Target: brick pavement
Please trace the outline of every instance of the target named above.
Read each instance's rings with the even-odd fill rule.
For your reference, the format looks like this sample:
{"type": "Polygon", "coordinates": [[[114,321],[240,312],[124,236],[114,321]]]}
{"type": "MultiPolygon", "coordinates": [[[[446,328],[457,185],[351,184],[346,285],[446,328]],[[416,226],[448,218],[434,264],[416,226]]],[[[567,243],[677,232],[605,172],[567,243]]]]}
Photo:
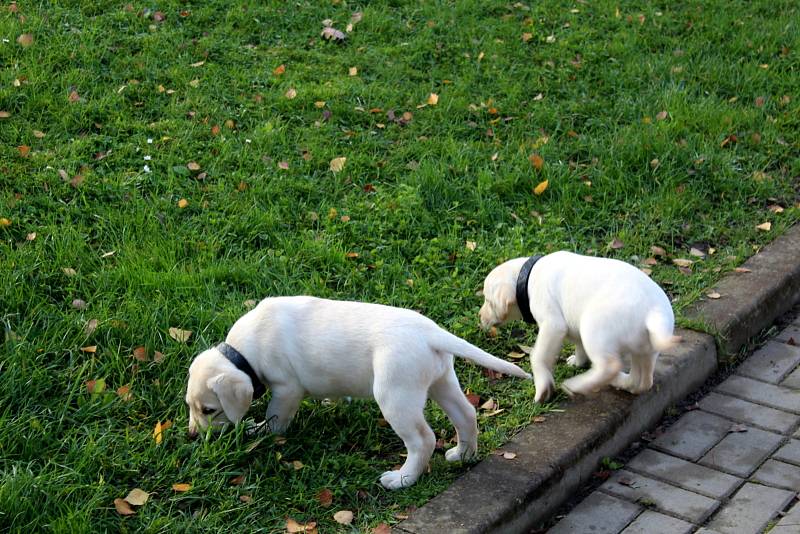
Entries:
{"type": "Polygon", "coordinates": [[[688,411],[647,447],[574,508],[549,530],[549,534],[618,533],[687,534],[758,534],[769,528],[770,534],[800,534],[800,373],[800,317],[738,366],[733,374],[700,400],[695,410],[688,411]]]}

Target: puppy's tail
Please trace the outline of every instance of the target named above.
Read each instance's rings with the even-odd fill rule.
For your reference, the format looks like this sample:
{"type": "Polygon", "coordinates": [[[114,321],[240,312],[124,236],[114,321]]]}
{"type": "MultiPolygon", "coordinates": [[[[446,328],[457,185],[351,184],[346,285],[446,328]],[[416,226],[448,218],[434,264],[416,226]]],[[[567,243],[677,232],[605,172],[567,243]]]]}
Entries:
{"type": "Polygon", "coordinates": [[[670,348],[675,344],[680,342],[682,338],[673,334],[674,324],[674,319],[671,313],[667,316],[661,309],[656,309],[650,311],[646,317],[645,324],[648,331],[651,344],[654,350],[661,352],[670,348]]]}
{"type": "Polygon", "coordinates": [[[442,329],[439,329],[431,335],[430,344],[432,349],[445,353],[452,354],[466,358],[482,366],[507,375],[530,379],[532,376],[513,363],[498,358],[484,351],[464,340],[442,329]]]}

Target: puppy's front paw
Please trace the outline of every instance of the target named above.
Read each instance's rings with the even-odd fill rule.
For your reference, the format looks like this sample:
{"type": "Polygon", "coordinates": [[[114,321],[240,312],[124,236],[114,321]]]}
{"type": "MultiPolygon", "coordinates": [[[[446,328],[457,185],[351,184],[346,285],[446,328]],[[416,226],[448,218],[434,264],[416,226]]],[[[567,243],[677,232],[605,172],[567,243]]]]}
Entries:
{"type": "Polygon", "coordinates": [[[462,447],[462,444],[459,445],[450,449],[445,452],[445,458],[448,462],[463,461],[467,461],[473,459],[476,455],[476,448],[471,446],[466,447],[462,447]]]}
{"type": "Polygon", "coordinates": [[[535,403],[545,402],[553,396],[555,389],[555,384],[552,375],[542,376],[544,373],[539,373],[534,376],[535,386],[535,403]]]}
{"type": "Polygon", "coordinates": [[[395,471],[388,471],[383,473],[380,478],[380,481],[384,488],[390,490],[394,490],[413,485],[417,478],[402,474],[402,470],[397,470],[395,471]]]}

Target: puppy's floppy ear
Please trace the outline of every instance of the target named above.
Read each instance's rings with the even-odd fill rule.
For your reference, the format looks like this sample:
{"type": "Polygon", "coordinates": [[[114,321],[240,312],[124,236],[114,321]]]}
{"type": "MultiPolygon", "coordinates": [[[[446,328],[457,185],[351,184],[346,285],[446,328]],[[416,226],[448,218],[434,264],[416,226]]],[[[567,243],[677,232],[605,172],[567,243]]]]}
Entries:
{"type": "Polygon", "coordinates": [[[516,305],[516,296],[513,288],[507,284],[499,283],[493,283],[484,289],[484,295],[486,300],[490,303],[498,321],[503,322],[507,319],[512,306],[516,305]]]}
{"type": "Polygon", "coordinates": [[[253,385],[249,377],[240,370],[235,373],[227,373],[219,374],[208,379],[207,385],[217,396],[228,419],[235,424],[241,420],[249,408],[253,398],[253,385]]]}

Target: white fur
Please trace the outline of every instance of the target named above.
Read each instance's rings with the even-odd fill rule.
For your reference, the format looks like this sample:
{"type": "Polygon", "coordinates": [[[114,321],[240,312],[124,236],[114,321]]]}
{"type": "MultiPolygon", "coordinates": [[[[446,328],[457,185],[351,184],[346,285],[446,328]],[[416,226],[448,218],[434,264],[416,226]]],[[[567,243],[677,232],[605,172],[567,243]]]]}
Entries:
{"type": "MultiPolygon", "coordinates": [[[[453,367],[453,354],[465,357],[483,366],[510,375],[526,378],[531,376],[515,365],[495,357],[442,329],[431,320],[413,311],[380,305],[300,296],[268,298],[238,320],[229,332],[226,341],[246,358],[262,381],[271,388],[272,396],[265,415],[270,431],[283,432],[296,412],[303,397],[307,395],[319,398],[362,397],[376,399],[385,419],[404,442],[409,455],[399,471],[388,471],[381,476],[381,482],[388,490],[412,485],[426,468],[435,446],[435,435],[425,421],[423,411],[428,395],[440,405],[457,430],[458,444],[446,452],[446,459],[452,461],[471,458],[477,452],[477,430],[476,415],[461,389],[453,367]]],[[[186,399],[190,412],[189,430],[191,434],[210,425],[217,427],[241,421],[252,400],[252,384],[248,376],[230,363],[215,347],[197,355],[190,367],[186,399]],[[203,415],[204,408],[214,414],[203,415]]]]}
{"type": "MultiPolygon", "coordinates": [[[[674,315],[668,298],[660,287],[637,268],[618,260],[585,256],[563,251],[544,256],[533,266],[528,283],[530,310],[539,327],[539,333],[530,357],[536,388],[535,401],[540,402],[551,397],[554,392],[553,369],[565,337],[575,343],[577,352],[566,361],[571,365],[584,368],[591,361],[591,369],[564,382],[562,387],[570,394],[590,394],[609,384],[632,393],[641,393],[652,388],[654,367],[657,355],[679,339],[673,336],[674,315]],[[631,359],[631,374],[622,372],[622,355],[629,355],[631,359]]],[[[516,282],[520,271],[527,258],[517,258],[499,265],[486,278],[484,284],[485,301],[480,311],[481,325],[485,328],[522,318],[516,299],[516,282]]]]}

